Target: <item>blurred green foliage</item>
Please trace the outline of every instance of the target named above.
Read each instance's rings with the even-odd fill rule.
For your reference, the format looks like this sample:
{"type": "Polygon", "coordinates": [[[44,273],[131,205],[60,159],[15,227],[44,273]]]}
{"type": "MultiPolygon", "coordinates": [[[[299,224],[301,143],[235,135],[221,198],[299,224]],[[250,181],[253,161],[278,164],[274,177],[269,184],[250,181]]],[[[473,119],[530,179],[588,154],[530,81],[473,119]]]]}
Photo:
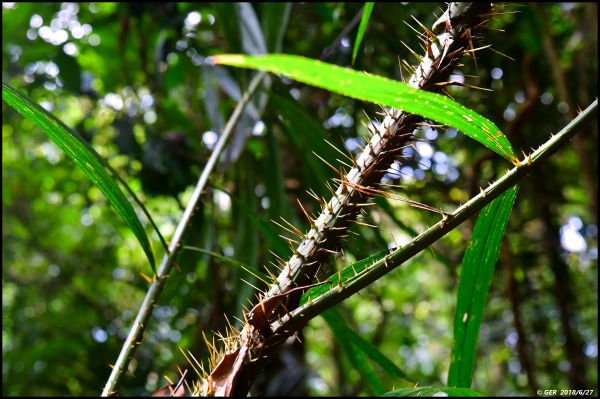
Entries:
{"type": "MultiPolygon", "coordinates": [[[[361,3],[248,4],[126,3],[3,3],[2,79],[27,94],[87,139],[120,173],[146,205],[168,241],[219,133],[250,78],[252,71],[206,66],[203,58],[216,53],[261,52],[261,31],[266,50],[302,55],[348,67],[357,26],[347,28],[361,8],[361,3]]],[[[137,242],[100,193],[39,129],[2,103],[3,298],[3,395],[98,395],[105,382],[147,288],[145,258],[137,242]]],[[[511,216],[484,315],[472,388],[493,395],[534,394],[536,388],[592,389],[597,386],[597,125],[590,126],[524,181],[511,216]]],[[[379,110],[374,106],[273,76],[240,123],[195,217],[185,244],[217,252],[263,271],[275,259],[270,250],[286,258],[287,246],[274,238],[283,231],[265,221],[283,216],[302,231],[309,227],[295,198],[311,211],[319,206],[304,190],[325,194],[324,180],[333,173],[312,155],[313,150],[332,162],[338,156],[322,141],[322,137],[356,154],[356,139],[367,135],[362,123],[379,110]]],[[[452,77],[494,92],[454,86],[447,90],[459,102],[490,118],[506,133],[518,153],[541,144],[597,96],[597,5],[593,3],[548,3],[537,5],[500,5],[477,46],[493,45],[465,61],[452,77]]],[[[363,338],[375,346],[421,386],[443,386],[447,380],[459,267],[473,222],[460,226],[425,252],[336,308],[341,316],[363,338]]],[[[201,335],[225,330],[225,313],[233,323],[253,293],[243,272],[203,253],[183,251],[122,385],[122,394],[142,395],[166,384],[163,374],[177,380],[177,367],[189,368],[179,347],[203,361],[207,354],[201,335]]],[[[503,173],[506,162],[451,129],[424,129],[406,161],[388,179],[403,186],[399,195],[447,210],[453,209],[503,173]]],[[[370,392],[323,318],[315,318],[304,330],[300,341],[286,346],[255,384],[254,394],[354,395],[370,392]]],[[[431,27],[444,4],[376,3],[354,68],[400,80],[398,58],[416,63],[400,40],[420,52],[410,15],[431,27]]],[[[356,226],[335,266],[341,267],[407,240],[436,221],[437,216],[396,201],[379,200],[380,205],[369,212],[377,229],[356,226]]],[[[386,391],[400,383],[373,365],[386,391]]],[[[156,258],[162,258],[158,237],[151,235],[156,258]]]]}

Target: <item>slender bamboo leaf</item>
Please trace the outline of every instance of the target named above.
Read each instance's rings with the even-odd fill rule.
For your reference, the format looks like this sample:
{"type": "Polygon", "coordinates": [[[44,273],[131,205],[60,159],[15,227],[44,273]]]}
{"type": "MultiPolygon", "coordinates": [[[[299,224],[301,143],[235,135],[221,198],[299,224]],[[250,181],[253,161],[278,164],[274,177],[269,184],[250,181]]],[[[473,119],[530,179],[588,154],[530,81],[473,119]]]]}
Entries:
{"type": "Polygon", "coordinates": [[[155,271],[155,263],[151,247],[146,234],[131,204],[125,196],[114,179],[109,174],[100,161],[100,156],[86,141],[56,118],[28,97],[19,92],[3,81],[2,92],[3,100],[25,117],[37,124],[47,136],[73,160],[102,192],[136,237],[141,245],[154,271],[155,271]]]}
{"type": "Polygon", "coordinates": [[[366,357],[365,354],[352,345],[348,343],[340,341],[340,345],[348,356],[355,369],[359,372],[361,376],[367,383],[367,389],[372,395],[381,396],[385,391],[377,373],[366,357]]]}
{"type": "Polygon", "coordinates": [[[226,39],[227,46],[235,51],[243,51],[242,49],[241,32],[238,19],[233,17],[237,12],[237,5],[233,2],[215,2],[213,6],[217,13],[216,21],[220,24],[226,39]]]}
{"type": "MultiPolygon", "coordinates": [[[[183,250],[188,246],[194,248],[199,247],[211,252],[213,247],[212,232],[213,227],[211,221],[212,214],[207,208],[206,204],[200,203],[197,210],[193,213],[191,222],[196,228],[190,229],[185,236],[183,250]]],[[[183,270],[197,270],[198,274],[198,279],[203,281],[205,269],[198,269],[198,263],[207,264],[209,256],[196,253],[193,251],[183,251],[178,255],[177,262],[179,267],[183,270]]]]}
{"type": "Polygon", "coordinates": [[[362,15],[356,38],[354,45],[352,59],[352,64],[354,64],[359,47],[363,37],[374,6],[374,2],[367,2],[364,6],[362,15]]]}
{"type": "Polygon", "coordinates": [[[244,51],[251,54],[265,54],[267,51],[265,40],[262,29],[255,12],[252,4],[245,2],[237,2],[235,6],[244,51]]]}
{"type": "Polygon", "coordinates": [[[290,256],[291,252],[290,248],[287,246],[283,240],[278,234],[273,224],[261,218],[255,213],[248,209],[243,209],[246,216],[250,218],[251,222],[263,233],[273,251],[279,256],[285,259],[290,256]]]}
{"type": "Polygon", "coordinates": [[[366,270],[374,263],[382,259],[391,252],[386,250],[373,255],[344,268],[336,274],[334,274],[327,279],[328,284],[324,284],[311,288],[303,294],[300,300],[300,305],[303,305],[328,291],[337,289],[365,270],[366,270]]]}
{"type": "Polygon", "coordinates": [[[367,384],[367,389],[374,395],[382,395],[385,391],[381,382],[375,370],[368,360],[364,351],[355,344],[349,337],[348,331],[350,330],[341,317],[333,308],[322,314],[334,334],[336,341],[343,351],[348,357],[352,365],[356,369],[367,384]]]}
{"type": "MultiPolygon", "coordinates": [[[[340,155],[328,145],[324,145],[323,139],[327,137],[324,128],[314,121],[307,111],[297,103],[271,92],[271,105],[283,117],[282,124],[285,132],[291,141],[301,162],[307,167],[301,169],[307,181],[322,182],[334,177],[333,172],[320,160],[315,155],[313,151],[325,159],[333,160],[340,155]]],[[[316,184],[313,188],[318,195],[328,195],[329,193],[323,184],[316,184]]]]}
{"type": "Polygon", "coordinates": [[[278,143],[273,130],[268,130],[266,137],[267,150],[262,167],[262,175],[265,176],[265,182],[269,182],[266,186],[266,196],[271,201],[268,209],[269,217],[275,220],[281,217],[293,223],[292,217],[294,213],[286,195],[285,180],[282,161],[281,147],[278,143]]]}
{"type": "Polygon", "coordinates": [[[370,343],[360,336],[349,327],[335,308],[332,308],[323,313],[322,315],[328,324],[336,334],[338,341],[344,340],[359,349],[373,361],[377,364],[390,376],[406,379],[406,374],[389,359],[370,343]]]}
{"type": "MultiPolygon", "coordinates": [[[[251,159],[248,153],[244,153],[237,162],[238,169],[235,174],[235,190],[237,201],[232,202],[232,220],[236,221],[235,235],[233,242],[234,253],[237,259],[245,263],[250,270],[257,270],[259,266],[258,261],[259,235],[256,234],[256,230],[251,220],[243,215],[246,211],[254,213],[256,212],[258,205],[257,197],[255,193],[255,175],[254,171],[256,166],[255,160],[251,159]]],[[[256,277],[244,277],[245,283],[239,286],[235,291],[235,295],[237,303],[236,308],[241,309],[251,295],[254,289],[252,286],[256,285],[256,277]]],[[[242,277],[238,272],[236,277],[242,277]]]]}
{"type": "Polygon", "coordinates": [[[295,55],[273,54],[258,56],[248,56],[237,54],[224,54],[211,57],[211,61],[215,63],[254,69],[259,69],[284,75],[289,78],[354,98],[396,108],[411,113],[451,126],[469,136],[513,163],[517,160],[509,141],[491,121],[445,96],[438,94],[416,89],[406,84],[383,77],[354,70],[295,55]]]}
{"type": "Polygon", "coordinates": [[[256,277],[265,281],[270,281],[271,278],[263,273],[257,270],[253,270],[247,266],[243,263],[236,260],[232,258],[224,256],[214,252],[197,247],[185,245],[182,249],[190,250],[202,253],[208,255],[228,264],[244,271],[250,275],[256,277]]]}
{"type": "MultiPolygon", "coordinates": [[[[219,67],[212,65],[208,65],[206,68],[207,72],[212,76],[227,95],[237,102],[241,100],[243,94],[239,84],[236,81],[224,67],[219,67]]],[[[244,111],[247,114],[252,118],[257,119],[260,117],[260,113],[253,102],[248,102],[244,111]]]]}
{"type": "Polygon", "coordinates": [[[470,387],[475,359],[478,337],[484,309],[500,247],[501,242],[518,189],[515,185],[482,209],[474,227],[471,241],[464,256],[457,293],[457,306],[455,316],[453,349],[448,378],[448,386],[470,387]]]}
{"type": "Polygon", "coordinates": [[[271,52],[280,52],[285,29],[287,26],[291,9],[291,3],[289,2],[282,3],[278,2],[273,2],[261,10],[261,24],[267,46],[267,50],[271,52]]]}
{"type": "Polygon", "coordinates": [[[413,388],[403,388],[388,392],[383,395],[385,397],[431,397],[438,396],[461,397],[481,397],[486,395],[468,388],[444,387],[417,387],[413,388]]]}
{"type": "Polygon", "coordinates": [[[213,131],[218,132],[222,131],[224,124],[223,116],[220,111],[220,98],[218,94],[218,89],[219,81],[215,75],[215,71],[213,67],[209,65],[203,66],[203,75],[205,95],[205,99],[204,103],[206,114],[210,121],[210,125],[213,131]]]}

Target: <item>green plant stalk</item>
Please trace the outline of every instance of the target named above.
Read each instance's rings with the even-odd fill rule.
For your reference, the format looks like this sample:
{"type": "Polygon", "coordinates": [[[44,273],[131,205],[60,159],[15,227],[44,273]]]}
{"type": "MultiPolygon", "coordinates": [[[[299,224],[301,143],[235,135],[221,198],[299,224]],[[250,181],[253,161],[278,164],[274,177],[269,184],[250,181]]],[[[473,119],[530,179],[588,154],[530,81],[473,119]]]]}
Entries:
{"type": "MultiPolygon", "coordinates": [[[[271,323],[271,329],[275,337],[271,344],[278,342],[303,326],[311,319],[385,275],[442,237],[471,216],[477,213],[485,206],[525,177],[530,170],[538,166],[540,162],[552,154],[569,141],[583,124],[591,119],[598,104],[597,99],[583,111],[557,134],[553,136],[516,166],[491,185],[436,224],[422,233],[407,244],[391,251],[389,255],[375,262],[363,272],[340,284],[323,294],[313,299],[271,323]]],[[[309,290],[305,295],[311,295],[309,290]]]]}
{"type": "Polygon", "coordinates": [[[168,279],[172,265],[182,246],[182,241],[184,234],[197,207],[198,202],[210,175],[228,139],[231,135],[234,127],[241,116],[244,108],[266,74],[265,72],[259,72],[251,81],[247,90],[231,115],[210,157],[203,170],[181,219],[176,229],[168,249],[170,250],[164,256],[144,299],[127,338],[103,390],[102,396],[108,396],[113,394],[121,376],[128,366],[130,360],[134,353],[136,348],[141,342],[146,325],[150,318],[152,311],[165,284],[168,279]]]}

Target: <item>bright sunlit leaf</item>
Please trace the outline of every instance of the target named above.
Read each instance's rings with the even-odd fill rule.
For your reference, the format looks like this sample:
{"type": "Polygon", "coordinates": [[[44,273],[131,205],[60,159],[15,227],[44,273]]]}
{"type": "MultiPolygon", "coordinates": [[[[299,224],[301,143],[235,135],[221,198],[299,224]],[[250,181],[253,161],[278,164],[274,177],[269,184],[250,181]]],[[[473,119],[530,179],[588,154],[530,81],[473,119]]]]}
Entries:
{"type": "Polygon", "coordinates": [[[282,54],[273,54],[258,56],[249,56],[238,54],[213,55],[210,60],[217,64],[264,70],[331,91],[354,98],[394,108],[424,117],[444,124],[454,128],[469,136],[513,163],[517,160],[509,141],[493,122],[447,97],[439,94],[416,89],[406,84],[390,79],[299,56],[282,54]]]}

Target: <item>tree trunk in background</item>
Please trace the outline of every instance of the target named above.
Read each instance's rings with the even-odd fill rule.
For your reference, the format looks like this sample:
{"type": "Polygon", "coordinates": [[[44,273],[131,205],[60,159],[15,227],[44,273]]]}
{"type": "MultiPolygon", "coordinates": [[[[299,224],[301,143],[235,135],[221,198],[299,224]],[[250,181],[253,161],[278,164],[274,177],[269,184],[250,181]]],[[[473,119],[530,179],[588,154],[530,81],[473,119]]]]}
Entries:
{"type": "MultiPolygon", "coordinates": [[[[578,156],[583,182],[588,194],[589,204],[595,220],[598,220],[597,167],[593,163],[595,153],[593,143],[589,140],[594,137],[587,131],[582,131],[581,134],[576,135],[573,140],[574,147],[578,156]]],[[[560,58],[558,54],[555,42],[546,23],[543,28],[543,48],[548,60],[556,87],[558,99],[568,105],[568,112],[564,113],[563,121],[567,122],[577,116],[577,111],[582,105],[575,102],[567,85],[567,72],[561,67],[560,58]]],[[[588,72],[584,61],[573,61],[574,66],[580,73],[579,77],[583,82],[587,82],[588,72]]],[[[584,34],[597,34],[597,20],[594,26],[586,26],[584,34]]],[[[536,4],[536,7],[544,17],[542,19],[544,22],[549,21],[543,7],[536,4]]],[[[593,4],[590,11],[594,11],[593,15],[597,15],[597,5],[593,4]]],[[[581,97],[580,101],[589,100],[581,97]]],[[[597,50],[595,59],[597,59],[597,50]]]]}

